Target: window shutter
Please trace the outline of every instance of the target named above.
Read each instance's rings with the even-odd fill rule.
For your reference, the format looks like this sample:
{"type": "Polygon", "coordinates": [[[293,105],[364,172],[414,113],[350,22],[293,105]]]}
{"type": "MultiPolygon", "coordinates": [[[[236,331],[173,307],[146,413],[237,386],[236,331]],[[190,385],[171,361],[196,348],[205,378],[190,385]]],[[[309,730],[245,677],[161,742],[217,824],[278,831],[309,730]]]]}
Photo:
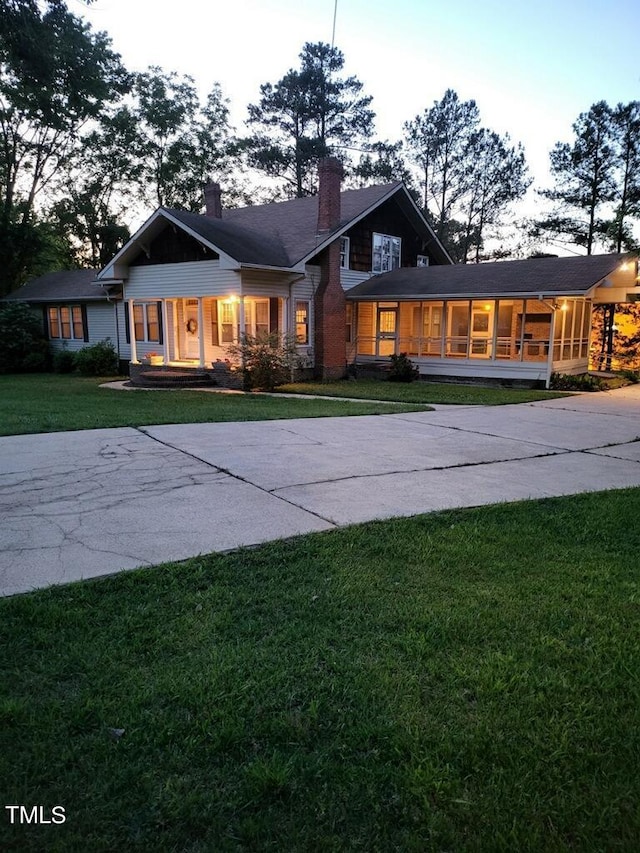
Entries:
{"type": "Polygon", "coordinates": [[[278,330],[278,328],[279,298],[275,297],[269,299],[269,329],[270,333],[276,333],[278,330]]]}
{"type": "Polygon", "coordinates": [[[82,304],[81,307],[82,322],[83,332],[83,336],[84,342],[89,342],[88,320],[87,313],[87,308],[86,304],[82,304]]]}
{"type": "Polygon", "coordinates": [[[123,302],[124,307],[125,329],[126,342],[130,344],[131,342],[130,322],[129,313],[129,302],[123,302]]]}
{"type": "Polygon", "coordinates": [[[163,323],[162,302],[158,300],[157,305],[158,321],[159,339],[158,343],[163,346],[163,323]]]}
{"type": "Polygon", "coordinates": [[[46,340],[50,339],[49,323],[48,314],[48,307],[43,305],[42,310],[43,332],[46,340]]]}
{"type": "Polygon", "coordinates": [[[214,299],[211,304],[211,314],[212,344],[215,346],[219,346],[219,339],[218,316],[218,301],[214,299]]]}

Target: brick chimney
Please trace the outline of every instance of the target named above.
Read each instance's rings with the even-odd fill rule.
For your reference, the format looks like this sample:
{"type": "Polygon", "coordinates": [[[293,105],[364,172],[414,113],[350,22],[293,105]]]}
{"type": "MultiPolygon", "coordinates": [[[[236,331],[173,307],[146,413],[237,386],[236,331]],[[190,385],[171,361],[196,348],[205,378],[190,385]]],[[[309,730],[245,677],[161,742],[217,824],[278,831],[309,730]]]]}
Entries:
{"type": "Polygon", "coordinates": [[[219,183],[209,183],[204,188],[204,192],[206,211],[206,216],[214,218],[221,219],[222,215],[221,190],[219,183]]]}
{"type": "Polygon", "coordinates": [[[341,162],[335,158],[325,158],[319,162],[318,171],[319,182],[318,193],[319,206],[318,211],[318,233],[322,234],[333,229],[340,223],[340,196],[341,184],[344,174],[341,162]]]}
{"type": "MultiPolygon", "coordinates": [[[[315,295],[315,372],[317,377],[323,379],[343,378],[346,372],[346,309],[345,296],[340,281],[340,238],[336,238],[320,255],[320,282],[315,295]]],[[[318,222],[317,227],[319,238],[323,238],[340,224],[340,191],[343,174],[342,164],[336,158],[327,158],[319,162],[318,222]]]]}

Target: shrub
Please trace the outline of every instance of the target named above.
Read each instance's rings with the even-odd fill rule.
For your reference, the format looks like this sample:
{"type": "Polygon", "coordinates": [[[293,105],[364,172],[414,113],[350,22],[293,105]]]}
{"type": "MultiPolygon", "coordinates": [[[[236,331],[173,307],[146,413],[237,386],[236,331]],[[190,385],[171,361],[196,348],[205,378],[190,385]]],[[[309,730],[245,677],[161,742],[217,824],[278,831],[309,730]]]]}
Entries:
{"type": "Polygon", "coordinates": [[[66,374],[73,372],[76,368],[76,362],[75,353],[68,350],[65,345],[63,349],[56,351],[53,357],[53,369],[55,373],[66,374]]]}
{"type": "Polygon", "coordinates": [[[606,390],[607,385],[601,378],[586,374],[571,375],[567,374],[552,373],[550,380],[550,389],[555,390],[580,391],[599,391],[606,390]]]}
{"type": "Polygon", "coordinates": [[[636,384],[640,383],[640,371],[634,370],[626,369],[621,371],[621,376],[625,379],[632,384],[636,384]]]}
{"type": "Polygon", "coordinates": [[[388,381],[401,382],[409,383],[419,378],[419,370],[411,361],[405,352],[398,355],[390,355],[391,364],[391,368],[388,374],[388,381]]]}
{"type": "Polygon", "coordinates": [[[270,391],[279,385],[292,381],[298,362],[294,338],[281,338],[278,332],[257,335],[244,335],[240,343],[228,348],[229,354],[236,360],[240,361],[245,389],[258,389],[270,391]]]}
{"type": "Polygon", "coordinates": [[[46,370],[49,362],[49,350],[47,341],[44,337],[41,319],[25,303],[8,303],[0,306],[0,340],[3,344],[0,348],[0,373],[32,372],[46,370]]]}
{"type": "Polygon", "coordinates": [[[110,340],[106,339],[91,346],[85,347],[76,353],[74,359],[75,365],[82,376],[111,376],[117,374],[119,365],[118,356],[110,340]]]}

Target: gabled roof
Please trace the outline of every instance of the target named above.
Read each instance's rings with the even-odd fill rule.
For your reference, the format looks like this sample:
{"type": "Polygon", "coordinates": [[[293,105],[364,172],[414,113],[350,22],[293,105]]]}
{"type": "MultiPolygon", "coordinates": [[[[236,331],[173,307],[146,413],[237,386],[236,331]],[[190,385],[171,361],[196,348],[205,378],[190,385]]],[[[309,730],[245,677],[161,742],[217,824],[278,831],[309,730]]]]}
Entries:
{"type": "Polygon", "coordinates": [[[400,190],[406,191],[401,181],[389,184],[373,186],[361,189],[341,192],[341,215],[339,225],[330,232],[319,235],[317,230],[318,212],[318,195],[276,203],[223,210],[223,222],[227,222],[268,235],[282,245],[291,266],[308,259],[330,241],[400,190]]]}
{"type": "Polygon", "coordinates": [[[162,209],[180,223],[187,226],[192,233],[201,237],[209,247],[220,250],[240,263],[280,267],[291,267],[291,261],[282,243],[277,236],[270,233],[265,229],[261,230],[244,226],[233,221],[229,221],[174,209],[162,209]]]}
{"type": "Polygon", "coordinates": [[[372,278],[350,289],[346,298],[367,300],[426,299],[510,297],[520,298],[544,296],[585,295],[616,269],[626,256],[621,254],[542,258],[477,264],[463,264],[399,269],[372,278]]]}
{"type": "Polygon", "coordinates": [[[20,301],[32,303],[43,303],[61,301],[86,301],[107,300],[107,292],[95,286],[98,270],[90,269],[51,272],[31,280],[5,297],[6,301],[20,301]]]}
{"type": "Polygon", "coordinates": [[[318,234],[318,196],[234,209],[223,210],[221,219],[169,208],[159,208],[120,251],[100,275],[99,279],[108,280],[118,262],[127,263],[140,249],[141,242],[155,236],[166,221],[179,226],[212,250],[227,257],[238,264],[283,269],[290,269],[307,262],[327,245],[387,200],[393,198],[428,244],[436,259],[443,264],[452,262],[402,182],[394,183],[341,192],[341,214],[339,226],[329,232],[318,234]]]}

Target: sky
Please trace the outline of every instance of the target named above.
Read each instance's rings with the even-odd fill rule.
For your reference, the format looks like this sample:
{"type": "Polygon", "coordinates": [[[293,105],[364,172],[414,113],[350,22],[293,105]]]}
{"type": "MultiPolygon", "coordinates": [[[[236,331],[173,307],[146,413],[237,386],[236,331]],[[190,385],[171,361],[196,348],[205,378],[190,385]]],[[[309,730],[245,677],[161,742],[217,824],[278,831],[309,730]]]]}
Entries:
{"type": "MultiPolygon", "coordinates": [[[[378,138],[394,141],[402,137],[402,125],[442,98],[447,87],[455,90],[462,100],[476,100],[483,125],[522,144],[537,187],[548,185],[549,152],[557,141],[571,141],[571,124],[595,102],[605,99],[610,105],[640,99],[640,63],[637,46],[640,18],[640,0],[438,0],[337,0],[335,43],[345,56],[345,75],[356,75],[373,98],[378,138]]],[[[232,122],[241,131],[248,103],[258,102],[260,83],[277,81],[291,68],[298,67],[298,55],[305,41],[331,43],[336,0],[181,0],[168,5],[155,0],[97,0],[88,8],[79,0],[68,0],[70,10],[112,37],[113,46],[130,70],[143,70],[150,65],[192,76],[204,96],[217,81],[230,102],[232,122]]]]}

